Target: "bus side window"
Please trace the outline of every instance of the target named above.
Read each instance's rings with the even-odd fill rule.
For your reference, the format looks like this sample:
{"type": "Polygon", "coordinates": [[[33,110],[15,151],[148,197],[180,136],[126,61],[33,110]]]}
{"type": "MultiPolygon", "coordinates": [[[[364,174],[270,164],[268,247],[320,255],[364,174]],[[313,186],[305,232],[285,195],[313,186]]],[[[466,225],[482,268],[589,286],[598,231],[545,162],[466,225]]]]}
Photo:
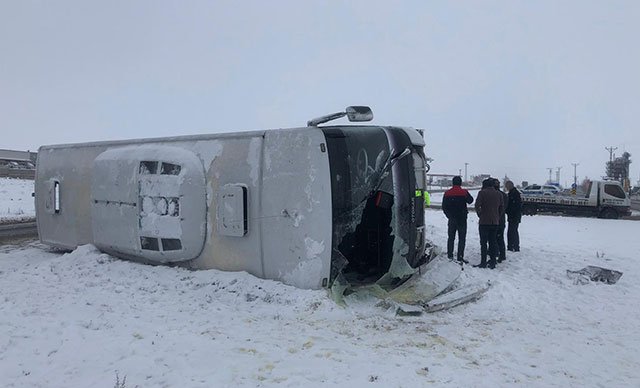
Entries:
{"type": "Polygon", "coordinates": [[[60,212],[60,184],[57,180],[54,183],[54,188],[53,192],[54,198],[53,202],[54,206],[54,211],[56,214],[60,212]]]}
{"type": "Polygon", "coordinates": [[[60,213],[61,208],[60,199],[60,181],[53,179],[48,181],[48,198],[46,199],[45,206],[46,211],[51,214],[56,214],[60,213]]]}

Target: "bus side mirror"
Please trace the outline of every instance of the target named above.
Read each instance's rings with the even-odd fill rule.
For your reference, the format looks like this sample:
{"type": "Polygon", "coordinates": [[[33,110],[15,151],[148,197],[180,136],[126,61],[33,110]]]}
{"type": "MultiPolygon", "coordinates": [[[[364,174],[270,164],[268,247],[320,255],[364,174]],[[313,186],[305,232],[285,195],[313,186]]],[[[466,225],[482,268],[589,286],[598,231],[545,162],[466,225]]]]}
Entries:
{"type": "Polygon", "coordinates": [[[346,112],[349,122],[360,122],[371,121],[373,118],[373,113],[371,109],[367,106],[350,106],[346,108],[346,112]]]}
{"type": "Polygon", "coordinates": [[[347,116],[350,122],[358,122],[371,121],[373,118],[373,113],[371,109],[367,106],[348,106],[344,112],[339,112],[319,117],[308,121],[307,124],[308,127],[316,127],[321,124],[347,116]]]}

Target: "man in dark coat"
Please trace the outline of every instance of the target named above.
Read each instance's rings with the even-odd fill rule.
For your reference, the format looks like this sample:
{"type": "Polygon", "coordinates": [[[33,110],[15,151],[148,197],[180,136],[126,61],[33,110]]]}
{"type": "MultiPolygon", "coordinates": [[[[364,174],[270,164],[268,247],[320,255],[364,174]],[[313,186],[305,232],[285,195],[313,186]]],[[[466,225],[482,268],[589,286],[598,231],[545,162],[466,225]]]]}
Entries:
{"type": "Polygon", "coordinates": [[[475,206],[476,212],[479,218],[479,231],[481,247],[481,263],[476,267],[484,268],[488,267],[492,269],[495,268],[497,252],[497,231],[500,220],[500,216],[504,210],[504,204],[502,195],[494,187],[494,182],[493,178],[489,178],[483,181],[482,189],[477,196],[475,206]],[[487,263],[487,253],[490,259],[487,263]]]}
{"type": "Polygon", "coordinates": [[[460,176],[455,176],[452,180],[452,188],[446,191],[443,198],[442,208],[448,220],[448,232],[447,255],[451,260],[453,257],[453,252],[456,232],[458,235],[458,245],[457,260],[461,263],[469,263],[464,258],[464,253],[466,240],[467,224],[467,213],[468,215],[467,204],[473,203],[473,198],[467,190],[461,187],[462,180],[460,176]]]}
{"type": "Polygon", "coordinates": [[[507,240],[507,250],[517,252],[520,250],[520,245],[518,228],[521,221],[522,211],[522,202],[520,193],[514,185],[512,181],[507,181],[504,186],[508,191],[508,200],[506,208],[506,212],[508,221],[507,240]]]}
{"type": "Polygon", "coordinates": [[[500,183],[499,179],[494,179],[494,187],[502,196],[505,207],[501,213],[499,223],[497,230],[497,236],[498,257],[497,262],[499,263],[506,260],[506,254],[504,234],[506,223],[505,215],[505,211],[508,201],[508,194],[500,190],[500,183]]]}

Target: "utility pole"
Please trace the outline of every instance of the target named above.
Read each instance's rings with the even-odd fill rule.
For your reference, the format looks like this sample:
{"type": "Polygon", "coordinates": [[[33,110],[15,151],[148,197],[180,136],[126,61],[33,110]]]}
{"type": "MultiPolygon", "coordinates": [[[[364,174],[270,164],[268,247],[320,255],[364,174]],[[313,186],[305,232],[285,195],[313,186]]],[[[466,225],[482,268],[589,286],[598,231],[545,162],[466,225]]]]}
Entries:
{"type": "Polygon", "coordinates": [[[459,176],[463,175],[462,174],[461,171],[463,170],[459,169],[459,176]]]}
{"type": "Polygon", "coordinates": [[[463,163],[465,164],[465,173],[464,180],[466,184],[467,181],[467,170],[469,163],[467,162],[463,163]]]}
{"type": "Polygon", "coordinates": [[[551,183],[552,178],[552,174],[553,168],[547,168],[547,169],[549,172],[549,178],[548,183],[551,183]]]}
{"type": "Polygon", "coordinates": [[[574,169],[574,187],[577,187],[577,165],[578,167],[579,163],[570,163],[573,165],[574,169]]]}
{"type": "Polygon", "coordinates": [[[613,152],[619,147],[615,147],[611,146],[612,147],[605,147],[605,150],[609,151],[610,155],[610,162],[614,161],[613,160],[613,152]]]}
{"type": "Polygon", "coordinates": [[[562,167],[557,167],[556,170],[556,182],[559,186],[560,182],[560,171],[562,167]]]}

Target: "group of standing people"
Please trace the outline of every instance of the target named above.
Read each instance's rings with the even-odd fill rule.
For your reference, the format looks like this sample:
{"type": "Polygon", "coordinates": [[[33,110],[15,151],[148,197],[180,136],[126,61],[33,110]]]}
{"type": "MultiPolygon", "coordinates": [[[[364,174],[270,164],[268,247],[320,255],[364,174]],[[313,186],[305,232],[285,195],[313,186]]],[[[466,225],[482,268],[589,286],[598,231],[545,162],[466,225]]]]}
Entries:
{"type": "MultiPolygon", "coordinates": [[[[522,203],[520,193],[511,181],[504,182],[507,192],[500,191],[500,180],[493,178],[487,178],[482,183],[482,187],[475,201],[475,210],[479,218],[479,232],[481,248],[481,262],[476,267],[494,269],[497,263],[506,260],[506,251],[518,252],[520,247],[518,227],[521,220],[521,211],[522,203]],[[504,232],[508,220],[507,243],[505,247],[504,232]]],[[[466,239],[468,210],[466,205],[473,203],[474,199],[469,192],[461,187],[462,181],[461,176],[455,176],[452,181],[452,188],[446,191],[443,198],[442,208],[448,220],[448,231],[447,254],[449,258],[453,259],[455,238],[458,234],[458,242],[457,259],[460,264],[469,263],[464,258],[466,239]]]]}

